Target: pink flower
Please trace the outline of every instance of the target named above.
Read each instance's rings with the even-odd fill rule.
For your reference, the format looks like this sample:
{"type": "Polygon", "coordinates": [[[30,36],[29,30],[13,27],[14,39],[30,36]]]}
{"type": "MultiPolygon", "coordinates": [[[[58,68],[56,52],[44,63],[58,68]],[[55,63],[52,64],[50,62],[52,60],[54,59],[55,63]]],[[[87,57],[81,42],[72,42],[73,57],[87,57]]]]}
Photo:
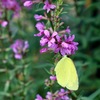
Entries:
{"type": "Polygon", "coordinates": [[[39,95],[37,95],[35,100],[71,100],[70,99],[68,96],[68,91],[64,90],[65,89],[61,89],[55,92],[56,93],[47,92],[46,97],[45,99],[43,98],[39,95]]]}
{"type": "Polygon", "coordinates": [[[55,39],[54,37],[57,35],[57,32],[54,32],[50,37],[50,32],[47,30],[44,31],[44,36],[41,38],[40,43],[41,46],[45,46],[47,44],[49,48],[54,44],[56,40],[55,39]]]}
{"type": "Polygon", "coordinates": [[[62,56],[66,55],[70,55],[74,54],[77,49],[78,51],[78,46],[77,48],[78,43],[73,41],[75,37],[73,34],[71,37],[71,35],[67,37],[65,34],[64,37],[56,36],[56,40],[57,40],[51,47],[55,53],[60,53],[62,56]]]}
{"type": "Polygon", "coordinates": [[[71,31],[69,27],[69,26],[68,26],[65,31],[66,31],[69,35],[71,31]]]}
{"type": "Polygon", "coordinates": [[[43,46],[45,46],[48,42],[49,41],[48,38],[44,37],[42,37],[40,41],[40,45],[43,46]]]}
{"type": "Polygon", "coordinates": [[[42,15],[35,14],[34,17],[36,21],[39,21],[44,18],[43,17],[42,15]]]}
{"type": "Polygon", "coordinates": [[[44,31],[45,27],[43,23],[39,22],[36,24],[36,26],[37,30],[41,32],[44,31]]]}
{"type": "Polygon", "coordinates": [[[32,6],[33,4],[38,3],[40,2],[40,0],[23,0],[22,2],[24,2],[24,4],[23,4],[25,7],[29,7],[32,6]],[[25,1],[25,2],[24,1],[25,1]]]}
{"type": "Polygon", "coordinates": [[[43,99],[39,94],[37,95],[35,100],[43,100],[43,99]]]}
{"type": "Polygon", "coordinates": [[[5,9],[6,8],[10,10],[14,10],[12,11],[18,12],[20,10],[20,6],[19,5],[16,1],[17,0],[2,0],[2,5],[5,9]]]}
{"type": "Polygon", "coordinates": [[[55,41],[55,36],[59,33],[55,32],[51,35],[49,31],[48,30],[44,30],[44,34],[43,32],[44,36],[43,36],[40,41],[40,45],[43,46],[47,45],[47,48],[46,48],[42,50],[40,50],[40,53],[43,53],[49,50],[53,45],[54,43],[55,45],[56,39],[55,41]]]}
{"type": "Polygon", "coordinates": [[[40,53],[44,53],[48,51],[48,48],[42,48],[40,51],[40,53]]]}
{"type": "Polygon", "coordinates": [[[34,34],[34,36],[39,36],[39,37],[43,35],[44,33],[45,28],[44,23],[38,22],[36,25],[36,27],[39,32],[38,34],[34,34]]]}
{"type": "Polygon", "coordinates": [[[24,4],[25,7],[28,7],[32,5],[33,3],[33,1],[25,1],[24,4]]]}
{"type": "Polygon", "coordinates": [[[15,58],[18,59],[22,59],[24,53],[25,53],[29,46],[28,41],[24,41],[20,39],[16,40],[11,46],[12,51],[13,50],[15,58]]]}
{"type": "Polygon", "coordinates": [[[48,0],[47,0],[43,3],[45,4],[43,8],[45,11],[46,9],[48,14],[51,9],[52,9],[52,10],[56,8],[56,6],[52,4],[50,4],[48,0]]]}
{"type": "Polygon", "coordinates": [[[44,30],[44,34],[46,37],[50,37],[50,32],[48,30],[44,30]]]}
{"type": "Polygon", "coordinates": [[[2,27],[6,27],[8,23],[7,21],[2,21],[1,24],[2,27]]]}
{"type": "Polygon", "coordinates": [[[50,79],[55,81],[56,80],[56,76],[50,76],[50,79]]]}
{"type": "Polygon", "coordinates": [[[49,100],[53,100],[53,94],[51,92],[47,92],[46,99],[49,100]]]}
{"type": "Polygon", "coordinates": [[[65,89],[60,89],[60,91],[58,91],[58,94],[56,100],[70,100],[70,98],[68,96],[68,91],[63,90],[65,89]]]}

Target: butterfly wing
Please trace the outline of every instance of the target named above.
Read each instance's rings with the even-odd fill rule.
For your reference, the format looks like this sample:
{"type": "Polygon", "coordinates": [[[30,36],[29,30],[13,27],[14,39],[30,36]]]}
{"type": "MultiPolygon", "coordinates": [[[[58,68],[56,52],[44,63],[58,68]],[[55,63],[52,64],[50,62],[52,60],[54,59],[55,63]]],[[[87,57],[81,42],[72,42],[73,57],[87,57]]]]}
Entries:
{"type": "Polygon", "coordinates": [[[58,84],[62,86],[62,87],[66,87],[70,90],[77,90],[78,88],[78,78],[74,63],[73,62],[71,59],[65,56],[57,63],[57,64],[55,68],[56,75],[58,84]]]}

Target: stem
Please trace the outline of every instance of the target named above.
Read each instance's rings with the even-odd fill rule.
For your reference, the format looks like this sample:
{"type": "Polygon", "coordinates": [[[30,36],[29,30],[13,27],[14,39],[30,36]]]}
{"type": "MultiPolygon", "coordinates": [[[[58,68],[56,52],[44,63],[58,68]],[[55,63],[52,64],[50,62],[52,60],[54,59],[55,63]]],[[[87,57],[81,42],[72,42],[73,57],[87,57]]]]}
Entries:
{"type": "Polygon", "coordinates": [[[63,1],[62,0],[58,0],[57,5],[56,3],[56,8],[54,16],[54,22],[55,22],[54,26],[54,30],[57,30],[60,26],[60,20],[62,20],[58,17],[61,13],[63,9],[64,8],[59,7],[63,4],[63,1]]]}
{"type": "Polygon", "coordinates": [[[53,30],[54,30],[54,28],[53,24],[51,20],[51,10],[50,13],[47,14],[47,15],[49,19],[49,21],[53,30]]]}
{"type": "Polygon", "coordinates": [[[25,84],[29,81],[26,79],[26,75],[25,70],[27,69],[26,64],[27,66],[27,62],[25,58],[27,57],[24,55],[23,54],[22,63],[22,67],[23,79],[23,100],[26,100],[26,94],[27,92],[25,90],[27,86],[27,84],[25,84]]]}
{"type": "Polygon", "coordinates": [[[52,21],[50,21],[51,26],[53,30],[54,30],[54,29],[52,21]]]}
{"type": "Polygon", "coordinates": [[[23,100],[25,100],[25,92],[24,94],[25,88],[25,82],[26,84],[25,76],[25,72],[24,74],[25,70],[25,63],[23,58],[22,60],[23,66],[22,64],[23,68],[22,66],[23,79],[23,100]]]}
{"type": "Polygon", "coordinates": [[[6,8],[5,10],[5,19],[8,23],[7,27],[8,33],[8,37],[11,44],[12,42],[11,34],[12,36],[12,34],[10,30],[10,21],[8,19],[8,12],[6,8]]]}
{"type": "Polygon", "coordinates": [[[51,84],[50,88],[51,94],[52,92],[52,86],[51,84]]]}

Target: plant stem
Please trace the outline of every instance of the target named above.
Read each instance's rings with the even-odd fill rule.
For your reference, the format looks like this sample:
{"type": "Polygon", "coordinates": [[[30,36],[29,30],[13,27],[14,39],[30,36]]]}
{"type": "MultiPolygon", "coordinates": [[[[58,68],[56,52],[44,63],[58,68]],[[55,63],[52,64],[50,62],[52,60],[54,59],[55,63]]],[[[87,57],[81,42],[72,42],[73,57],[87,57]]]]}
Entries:
{"type": "Polygon", "coordinates": [[[6,8],[5,10],[5,19],[8,23],[7,27],[8,35],[8,37],[11,44],[12,42],[12,40],[11,36],[12,34],[10,30],[10,21],[8,19],[8,12],[6,8]]]}
{"type": "Polygon", "coordinates": [[[51,10],[47,15],[52,28],[54,31],[54,27],[53,24],[51,20],[51,10]]]}

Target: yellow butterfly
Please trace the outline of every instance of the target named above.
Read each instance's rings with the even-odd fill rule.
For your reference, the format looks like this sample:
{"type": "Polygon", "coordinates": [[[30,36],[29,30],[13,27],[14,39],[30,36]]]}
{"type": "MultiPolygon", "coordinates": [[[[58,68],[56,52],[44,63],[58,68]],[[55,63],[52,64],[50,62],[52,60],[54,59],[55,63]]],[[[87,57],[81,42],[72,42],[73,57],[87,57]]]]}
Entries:
{"type": "Polygon", "coordinates": [[[58,84],[62,86],[63,87],[65,87],[69,89],[70,90],[77,90],[79,86],[78,81],[78,77],[75,66],[72,60],[69,58],[65,56],[64,56],[57,64],[55,68],[56,76],[58,84]]]}

